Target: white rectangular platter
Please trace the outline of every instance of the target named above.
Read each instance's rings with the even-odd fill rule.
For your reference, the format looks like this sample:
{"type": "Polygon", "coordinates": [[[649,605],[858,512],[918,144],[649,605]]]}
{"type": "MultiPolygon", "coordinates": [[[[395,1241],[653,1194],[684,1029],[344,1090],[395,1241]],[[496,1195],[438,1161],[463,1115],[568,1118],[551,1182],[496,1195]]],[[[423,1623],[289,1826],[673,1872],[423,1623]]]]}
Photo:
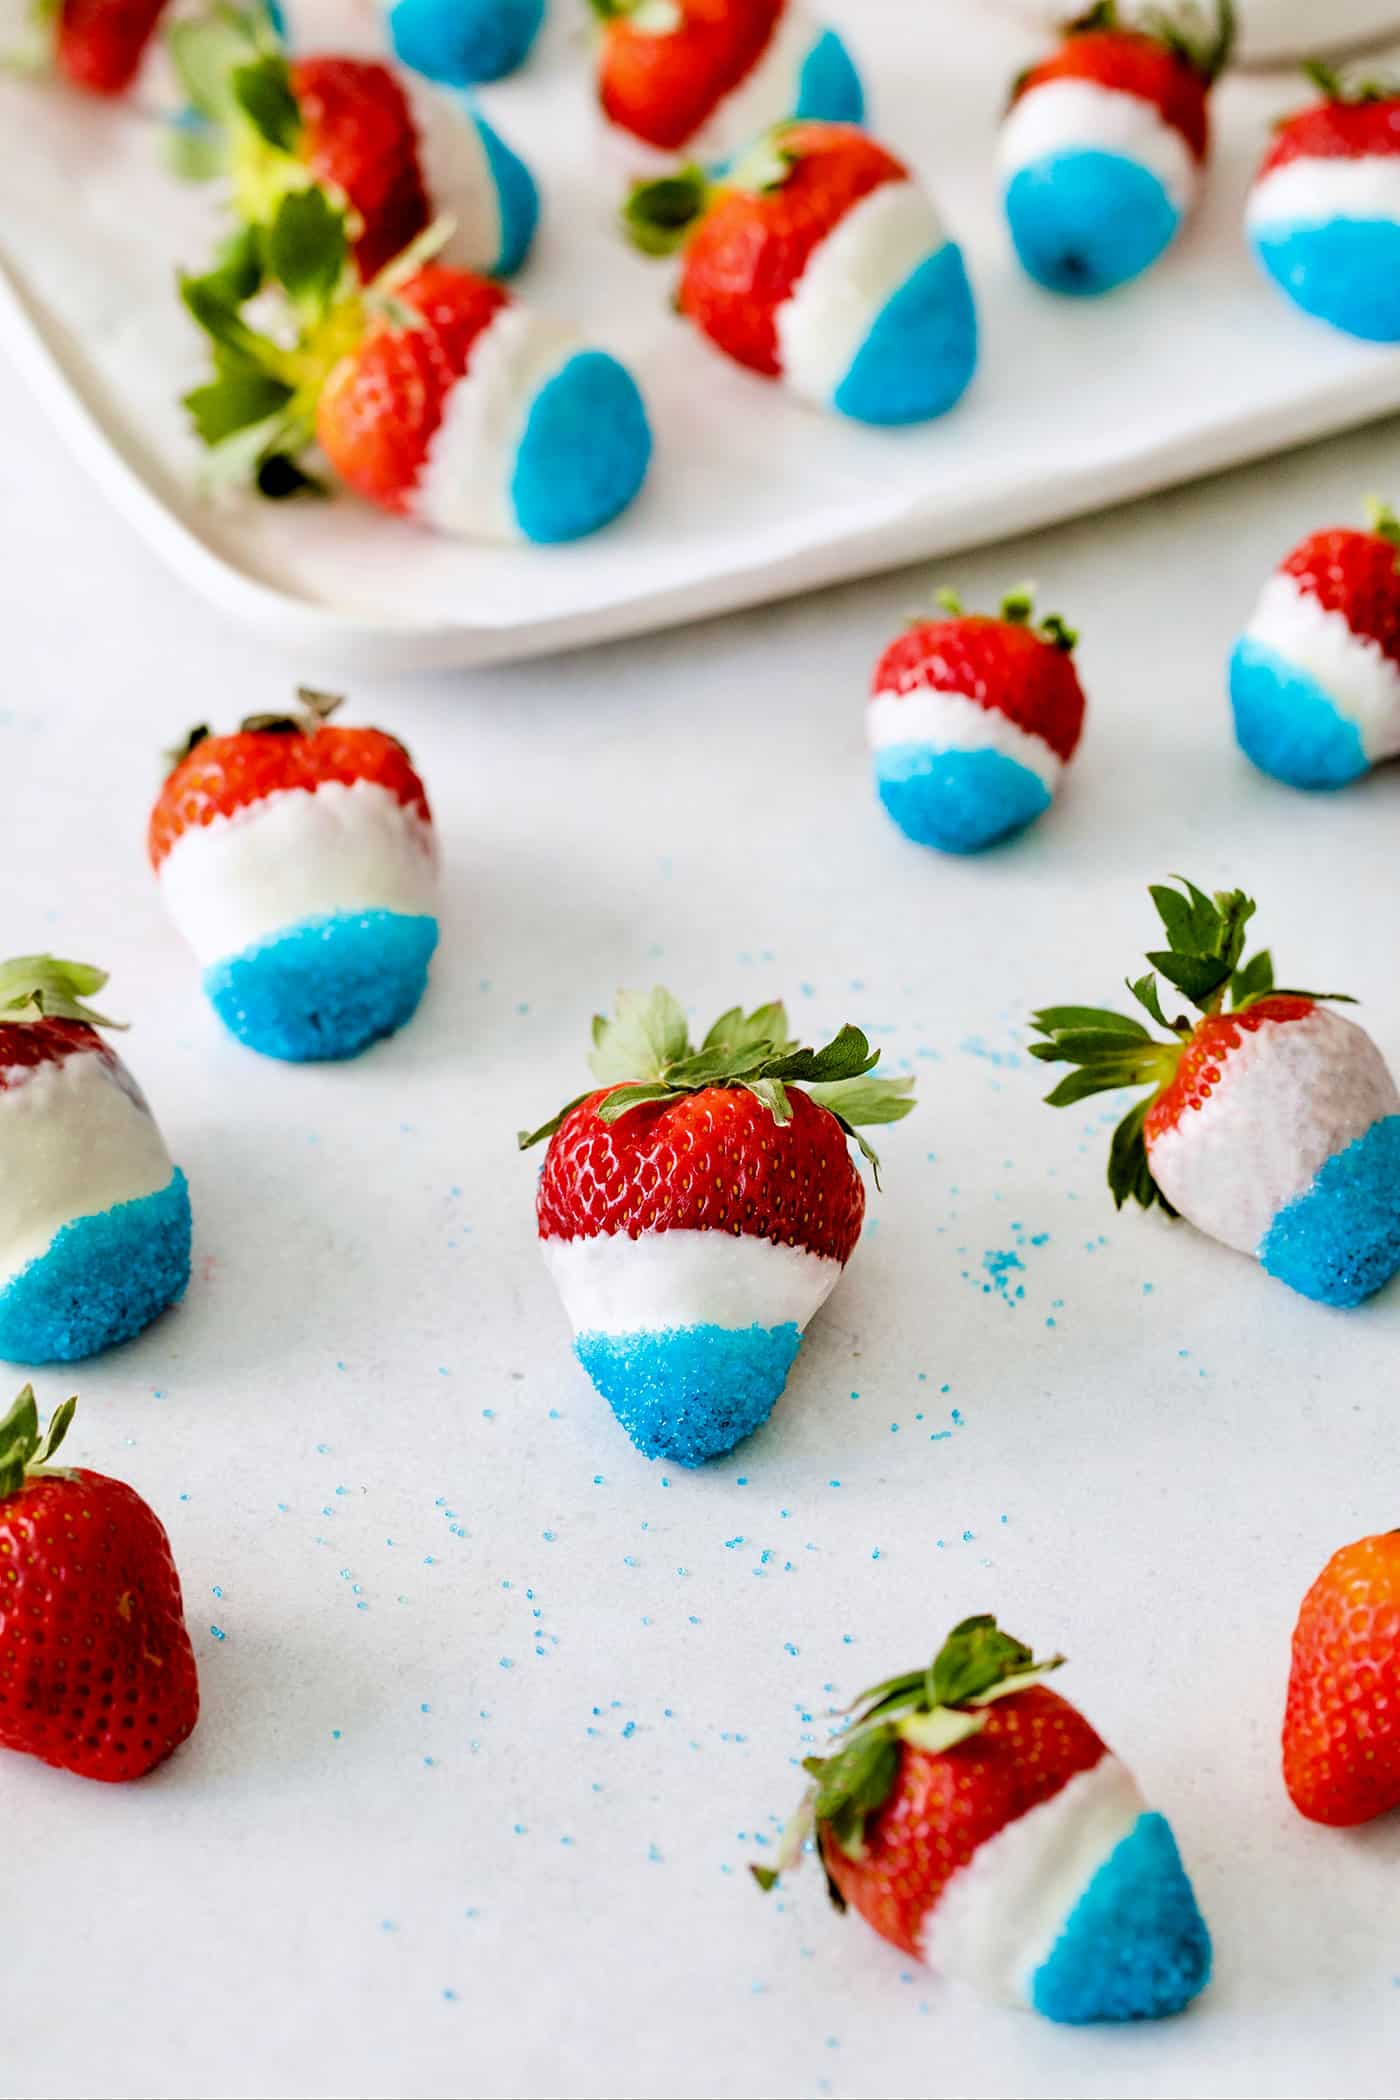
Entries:
{"type": "Polygon", "coordinates": [[[325,668],[487,663],[643,631],[972,545],[1182,481],[1400,408],[1400,354],[1351,343],[1295,314],[1255,272],[1240,235],[1243,196],[1272,118],[1298,99],[1288,76],[1231,78],[1218,93],[1219,145],[1204,207],[1185,238],[1148,280],[1108,300],[1073,304],[1037,291],[1017,270],[1001,223],[992,137],[1010,76],[1036,50],[1036,34],[980,7],[923,0],[833,0],[823,11],[846,31],[868,77],[875,128],[930,181],[970,259],[983,320],[984,365],[956,412],[924,430],[882,434],[822,417],[720,359],[669,311],[667,268],[631,256],[612,229],[623,177],[593,118],[582,5],[562,0],[533,64],[483,97],[491,118],[534,165],[546,195],[546,223],[520,293],[570,316],[630,362],[646,389],[658,440],[653,480],[635,511],[608,532],[567,550],[492,550],[437,540],[348,498],[277,506],[241,496],[214,506],[196,492],[197,457],[176,398],[200,374],[200,348],[173,294],[176,266],[200,266],[219,227],[217,200],[173,185],[158,163],[151,120],[159,69],[135,107],[98,109],[54,86],[0,79],[0,343],[111,498],[195,591],[325,668]]]}

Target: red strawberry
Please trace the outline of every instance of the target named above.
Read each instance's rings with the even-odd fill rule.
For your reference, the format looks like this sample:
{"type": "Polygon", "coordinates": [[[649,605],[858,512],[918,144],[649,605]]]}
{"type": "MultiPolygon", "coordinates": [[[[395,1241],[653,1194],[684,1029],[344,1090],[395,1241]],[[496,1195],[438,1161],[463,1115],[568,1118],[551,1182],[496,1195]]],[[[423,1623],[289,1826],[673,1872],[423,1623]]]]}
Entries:
{"type": "MultiPolygon", "coordinates": [[[[1280,564],[1278,573],[1290,577],[1300,590],[1316,600],[1325,611],[1341,615],[1355,636],[1373,642],[1400,667],[1400,524],[1386,507],[1376,506],[1374,531],[1340,528],[1322,531],[1305,538],[1280,564]]],[[[1400,107],[1397,103],[1397,120],[1400,127],[1400,107]]]]}
{"type": "Polygon", "coordinates": [[[355,58],[309,57],[292,60],[286,78],[302,124],[295,152],[316,179],[348,203],[361,228],[353,247],[360,276],[368,282],[429,224],[431,209],[419,161],[417,133],[404,86],[389,65],[355,58]]]}
{"type": "MultiPolygon", "coordinates": [[[[1079,80],[1150,103],[1185,140],[1195,158],[1203,163],[1209,151],[1208,93],[1213,74],[1177,42],[1148,31],[1112,26],[1072,31],[1055,52],[1023,74],[1016,83],[1013,100],[1019,100],[1052,80],[1079,80]]],[[[1113,18],[1112,10],[1097,10],[1113,18]]]]}
{"type": "Polygon", "coordinates": [[[165,7],[167,0],[62,0],[57,12],[55,56],[58,69],[72,84],[99,96],[115,96],[124,92],[133,81],[165,7]]]}
{"type": "Polygon", "coordinates": [[[1292,1662],[1283,1729],[1284,1782],[1297,1809],[1310,1820],[1337,1827],[1358,1825],[1400,1807],[1400,1533],[1392,1532],[1363,1538],[1335,1552],[1303,1600],[1292,1643],[1292,1662]]]}
{"type": "Polygon", "coordinates": [[[727,1450],[766,1419],[782,1389],[803,1330],[833,1288],[859,1237],[866,1198],[846,1146],[859,1124],[895,1121],[910,1111],[912,1081],[868,1077],[878,1060],[860,1031],[848,1027],[823,1051],[801,1050],[789,1037],[781,1006],[726,1013],[695,1051],[679,1005],[659,989],[647,999],[622,994],[615,1022],[595,1021],[591,1065],[602,1084],[520,1143],[551,1139],[538,1191],[537,1222],[543,1249],[572,1319],[579,1358],[642,1450],[693,1465],[727,1450]]]}
{"type": "Polygon", "coordinates": [[[164,1529],[148,1505],[127,1484],[93,1472],[55,1468],[51,1462],[73,1416],[74,1400],[57,1409],[41,1440],[33,1391],[27,1386],[0,1426],[0,1557],[10,1584],[0,1599],[0,1744],[88,1778],[112,1782],[138,1778],[162,1762],[190,1735],[199,1714],[196,1664],[184,1622],[179,1579],[164,1529]]]}
{"type": "Polygon", "coordinates": [[[1308,70],[1315,83],[1323,88],[1326,99],[1289,116],[1277,127],[1256,175],[1256,183],[1275,170],[1299,159],[1351,160],[1400,154],[1400,96],[1377,85],[1347,86],[1325,67],[1311,66],[1308,70]]]}
{"type": "Polygon", "coordinates": [[[928,1669],[894,1678],[862,1696],[854,1722],[826,1757],[803,1761],[815,1783],[784,1833],[775,1868],[753,1868],[765,1890],[799,1863],[809,1838],[816,1844],[837,1909],[853,1908],[901,1952],[1065,2023],[1154,2017],[1180,2010],[1204,1985],[1210,1964],[1210,1943],[1167,1823],[1147,1810],[1130,1776],[1074,1707],[1035,1680],[1064,1659],[1036,1663],[1030,1650],[982,1615],[957,1626],[928,1669]]]}
{"type": "Polygon", "coordinates": [[[771,40],[785,10],[786,0],[675,0],[672,22],[658,21],[634,0],[591,0],[604,25],[597,84],[607,118],[640,139],[664,151],[679,151],[704,125],[719,102],[751,72],[771,40]]]}

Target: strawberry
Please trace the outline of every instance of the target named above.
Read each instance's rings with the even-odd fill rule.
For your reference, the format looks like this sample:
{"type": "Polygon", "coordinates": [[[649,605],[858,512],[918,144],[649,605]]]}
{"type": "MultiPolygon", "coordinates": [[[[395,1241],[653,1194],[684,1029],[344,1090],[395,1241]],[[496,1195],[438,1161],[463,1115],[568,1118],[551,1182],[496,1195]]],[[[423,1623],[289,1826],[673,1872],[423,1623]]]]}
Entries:
{"type": "Polygon", "coordinates": [[[396,57],[403,65],[451,88],[464,88],[505,77],[518,69],[527,59],[544,20],[546,0],[383,0],[385,19],[396,57]]]}
{"type": "Polygon", "coordinates": [[[0,1358],[29,1363],[78,1360],[134,1336],[184,1293],[190,1270],[191,1216],[186,1178],[173,1164],[143,1094],[98,1030],[118,1027],[85,1003],[107,983],[106,974],[88,965],[35,954],[0,964],[0,1358]]]}
{"type": "Polygon", "coordinates": [[[1024,829],[1048,809],[1081,735],[1085,703],[1072,657],[1077,638],[1057,615],[1033,624],[1033,595],[1026,588],[1005,597],[998,617],[965,613],[954,593],[939,593],[946,617],[918,620],[883,654],[874,675],[866,719],[880,800],[901,830],[918,843],[957,853],[974,852],[1024,829]]]}
{"type": "Polygon", "coordinates": [[[930,200],[902,162],[852,126],[805,122],[779,128],[715,182],[699,166],[633,188],[623,218],[633,244],[654,255],[685,248],[677,307],[731,359],[766,377],[779,378],[799,397],[862,422],[897,425],[930,419],[949,409],[963,394],[976,366],[978,325],[961,251],[946,233],[930,200]]]}
{"type": "Polygon", "coordinates": [[[234,734],[213,737],[203,726],[189,735],[151,813],[148,849],[168,910],[202,964],[204,990],[219,1017],[236,1037],[263,1054],[296,1061],[348,1058],[409,1020],[422,998],[438,936],[436,847],[424,786],[401,744],[381,731],[330,722],[340,701],[302,688],[296,713],[248,718],[234,734]]]}
{"type": "Polygon", "coordinates": [[[848,1026],[821,1052],[798,1048],[781,1005],[726,1012],[693,1049],[684,1014],[670,994],[658,989],[648,997],[622,993],[614,1021],[595,1018],[590,1066],[599,1085],[520,1142],[523,1149],[550,1138],[536,1201],[542,1250],[573,1324],[577,1357],[641,1451],[694,1467],[727,1451],[765,1422],[785,1385],[803,1331],[834,1287],[859,1238],[865,1206],[863,1183],[846,1149],[850,1138],[875,1162],[857,1127],[900,1120],[912,1110],[912,1080],[871,1077],[879,1058],[860,1031],[848,1026]]]}
{"type": "Polygon", "coordinates": [[[1310,534],[1281,564],[1267,582],[1254,613],[1230,660],[1230,691],[1237,737],[1245,753],[1261,770],[1293,786],[1312,789],[1340,787],[1400,753],[1400,520],[1384,505],[1372,505],[1370,531],[1340,528],[1310,534]]]}
{"type": "Polygon", "coordinates": [[[212,449],[215,474],[252,479],[264,495],[284,496],[308,484],[298,459],[316,439],[336,472],[370,502],[454,536],[551,544],[580,537],[610,522],[634,499],[646,475],[652,445],[645,409],[634,380],[614,358],[584,346],[567,326],[514,304],[497,285],[426,259],[431,233],[362,292],[347,277],[345,219],[320,189],[285,196],[264,239],[246,232],[226,247],[213,272],[180,283],[187,309],[214,344],[214,379],[185,397],[198,436],[212,449]],[[264,284],[266,266],[303,328],[296,346],[248,327],[242,308],[264,284]]]}
{"type": "Polygon", "coordinates": [[[905,1954],[996,1998],[1071,2024],[1153,2018],[1178,2012],[1203,1989],[1210,1972],[1211,1943],[1167,1821],[1147,1808],[1131,1775],[1074,1707],[1039,1681],[1064,1658],[1036,1662],[1031,1650],[983,1614],[957,1625],[928,1668],[889,1680],[861,1696],[853,1722],[827,1755],[803,1760],[813,1784],[781,1839],[776,1868],[752,1868],[765,1891],[815,1846],[837,1911],[855,1908],[873,1929],[905,1954]]]}
{"type": "Polygon", "coordinates": [[[71,1398],[55,1411],[41,1437],[34,1393],[27,1385],[0,1424],[0,1557],[8,1576],[0,1616],[0,1745],[87,1778],[115,1783],[140,1778],[165,1760],[193,1732],[200,1702],[195,1660],[183,1616],[180,1583],[164,1528],[153,1511],[128,1484],[93,1472],[53,1465],[77,1404],[71,1398]]]}
{"type": "Polygon", "coordinates": [[[61,75],[73,85],[97,96],[112,97],[121,95],[132,85],[165,8],[166,0],[60,0],[53,14],[54,62],[61,75]]]}
{"type": "Polygon", "coordinates": [[[1049,1008],[1035,1015],[1032,1056],[1077,1067],[1047,1097],[1052,1106],[1070,1106],[1100,1091],[1147,1085],[1154,1091],[1119,1124],[1110,1149],[1109,1184],[1119,1208],[1128,1199],[1183,1215],[1208,1235],[1258,1259],[1266,1271],[1306,1296],[1334,1306],[1354,1306],[1379,1289],[1400,1266],[1400,1095],[1378,1048],[1360,1028],[1323,1005],[1345,995],[1279,989],[1267,949],[1244,961],[1245,930],[1256,906],[1238,890],[1209,896],[1187,883],[1150,889],[1169,944],[1146,959],[1201,1015],[1168,1019],[1153,971],[1130,986],[1135,998],[1170,1037],[1159,1041],[1138,1020],[1090,1007],[1049,1008]]]}
{"type": "Polygon", "coordinates": [[[1301,310],[1352,336],[1387,343],[1400,340],[1400,82],[1364,81],[1350,84],[1316,61],[1304,69],[1324,99],[1282,121],[1258,170],[1246,207],[1246,227],[1254,252],[1265,272],[1301,310]]]}
{"type": "Polygon", "coordinates": [[[1400,1807],[1400,1532],[1366,1537],[1335,1552],[1303,1600],[1292,1643],[1292,1662],[1283,1729],[1283,1769],[1286,1787],[1298,1811],[1311,1820],[1336,1827],[1355,1826],[1400,1807]]]}
{"type": "Polygon", "coordinates": [[[1218,27],[1208,39],[1193,21],[1156,15],[1141,27],[1123,27],[1114,0],[1105,0],[1068,28],[1058,49],[1017,79],[998,143],[1005,207],[1015,251],[1028,274],[1051,291],[1076,296],[1101,294],[1140,275],[1164,253],[1197,198],[1209,147],[1208,97],[1211,85],[1229,60],[1234,17],[1227,0],[1218,0],[1218,27]]]}
{"type": "Polygon", "coordinates": [[[261,18],[220,11],[216,16],[178,23],[169,34],[170,49],[190,104],[170,142],[178,170],[189,176],[227,175],[237,216],[246,225],[268,230],[284,197],[316,182],[350,215],[356,269],[367,283],[431,224],[445,216],[443,258],[459,266],[506,277],[519,268],[529,252],[538,219],[539,198],[530,173],[491,127],[466,103],[376,60],[318,53],[286,58],[261,18]]]}
{"type": "Polygon", "coordinates": [[[794,117],[859,125],[864,115],[864,96],[858,73],[840,37],[816,27],[799,0],[589,0],[601,25],[596,89],[606,121],[629,139],[666,154],[685,152],[708,162],[729,157],[769,127],[794,117]]]}

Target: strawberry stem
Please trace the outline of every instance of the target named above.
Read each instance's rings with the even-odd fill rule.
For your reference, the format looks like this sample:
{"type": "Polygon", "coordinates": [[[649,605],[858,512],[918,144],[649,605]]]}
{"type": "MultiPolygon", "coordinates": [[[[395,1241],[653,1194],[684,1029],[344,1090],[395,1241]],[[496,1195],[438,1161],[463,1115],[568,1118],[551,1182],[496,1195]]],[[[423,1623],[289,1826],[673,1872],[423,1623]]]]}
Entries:
{"type": "Polygon", "coordinates": [[[96,1028],[120,1029],[126,1026],[100,1014],[85,1003],[87,995],[101,991],[108,981],[108,973],[90,965],[42,954],[14,958],[0,964],[0,1024],[31,1023],[47,1018],[79,1021],[96,1028]]]}

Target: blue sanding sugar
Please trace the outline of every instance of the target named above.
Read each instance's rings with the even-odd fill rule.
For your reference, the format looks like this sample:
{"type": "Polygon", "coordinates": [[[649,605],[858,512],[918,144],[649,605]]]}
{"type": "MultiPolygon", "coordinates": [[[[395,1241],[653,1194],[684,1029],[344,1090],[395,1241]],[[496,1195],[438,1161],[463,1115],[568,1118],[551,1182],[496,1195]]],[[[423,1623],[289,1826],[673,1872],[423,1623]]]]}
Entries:
{"type": "Polygon", "coordinates": [[[1320,1169],[1311,1187],[1280,1211],[1259,1249],[1259,1258],[1266,1271],[1310,1299],[1340,1307],[1355,1306],[1381,1288],[1400,1268],[1400,1115],[1383,1118],[1320,1169]]]}
{"type": "Polygon", "coordinates": [[[203,986],[220,1019],[239,1040],[265,1055],[289,1061],[335,1060],[353,1057],[375,1040],[395,1031],[411,1018],[426,988],[428,966],[439,936],[436,918],[380,911],[309,918],[207,969],[203,986]]]}
{"type": "Polygon", "coordinates": [[[1054,2021],[1071,2024],[1155,2018],[1179,2012],[1204,1988],[1211,1971],[1211,1943],[1170,1827],[1160,1814],[1145,1812],[1100,1868],[1074,1908],[1050,1954],[1033,1975],[1030,1993],[1035,2009],[1054,2021]]]}
{"type": "Polygon", "coordinates": [[[1109,152],[1077,149],[1050,154],[1015,173],[1006,190],[1005,205],[1012,240],[1027,274],[1052,291],[1071,296],[1095,296],[1131,280],[1153,264],[1175,236],[1181,215],[1156,175],[1133,159],[1109,152]]]}
{"type": "Polygon", "coordinates": [[[528,168],[479,113],[472,113],[496,190],[502,242],[491,273],[502,278],[512,275],[524,264],[532,245],[539,220],[540,202],[537,186],[528,168]]]}
{"type": "Polygon", "coordinates": [[[177,1167],[165,1189],[76,1220],[61,1229],[43,1255],[28,1264],[0,1293],[0,1358],[29,1363],[64,1362],[86,1358],[139,1333],[184,1292],[190,1276],[191,1214],[186,1178],[177,1167]]]}
{"type": "Polygon", "coordinates": [[[579,1360],[638,1448],[648,1457],[663,1457],[692,1468],[727,1452],[764,1423],[782,1392],[801,1341],[798,1329],[791,1321],[772,1329],[729,1330],[712,1324],[625,1336],[582,1333],[575,1344],[579,1360]]]}
{"type": "Polygon", "coordinates": [[[1315,679],[1267,646],[1247,636],[1237,643],[1230,661],[1230,692],[1237,740],[1245,754],[1263,773],[1302,789],[1329,789],[1345,785],[1369,771],[1370,766],[1357,725],[1338,711],[1329,694],[1315,679]]]}
{"type": "Polygon", "coordinates": [[[1293,302],[1308,313],[1355,337],[1382,342],[1400,341],[1400,225],[1391,221],[1338,218],[1319,225],[1284,226],[1254,235],[1254,249],[1263,267],[1293,302]]]}
{"type": "Polygon", "coordinates": [[[518,448],[511,485],[511,497],[519,530],[527,539],[540,544],[558,544],[582,537],[609,523],[631,503],[642,486],[650,463],[652,440],[645,407],[634,379],[613,357],[597,350],[576,353],[535,395],[518,448]]]}
{"type": "Polygon", "coordinates": [[[1050,807],[1051,794],[1036,774],[995,750],[935,750],[919,744],[889,746],[875,754],[877,788],[883,805],[900,829],[917,843],[953,853],[976,852],[1024,829],[1050,807]]]}
{"type": "Polygon", "coordinates": [[[955,243],[946,242],[913,271],[881,309],[832,400],[837,412],[860,422],[881,426],[899,426],[930,420],[953,408],[974,376],[978,357],[978,324],[973,296],[961,252],[955,243]]]}
{"type": "Polygon", "coordinates": [[[865,116],[865,97],[859,74],[844,43],[834,31],[826,30],[819,36],[804,62],[800,77],[796,117],[807,120],[861,124],[865,116]]]}
{"type": "Polygon", "coordinates": [[[397,0],[388,13],[388,25],[395,53],[402,64],[450,87],[463,87],[503,77],[521,65],[531,49],[545,14],[545,0],[397,0]]]}

